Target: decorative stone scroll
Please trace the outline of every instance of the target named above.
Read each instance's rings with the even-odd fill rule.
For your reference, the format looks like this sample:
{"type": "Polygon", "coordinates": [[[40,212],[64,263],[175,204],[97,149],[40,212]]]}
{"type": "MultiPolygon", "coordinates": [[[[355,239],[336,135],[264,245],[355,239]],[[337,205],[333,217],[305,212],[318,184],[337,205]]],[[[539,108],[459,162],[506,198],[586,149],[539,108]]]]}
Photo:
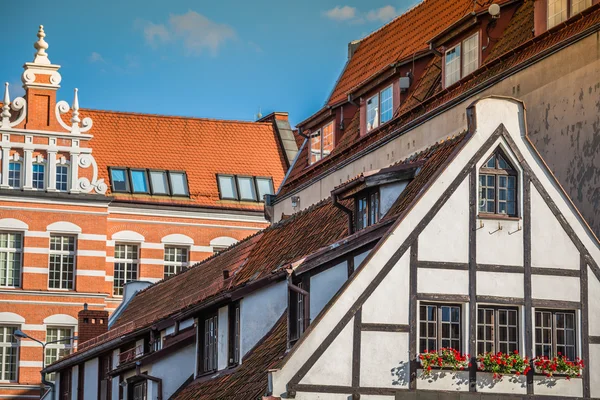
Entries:
{"type": "Polygon", "coordinates": [[[93,124],[91,118],[87,117],[82,120],[79,117],[79,111],[78,90],[76,87],[74,90],[74,98],[72,107],[69,107],[69,104],[65,101],[61,101],[57,103],[55,111],[57,120],[62,127],[68,131],[75,134],[85,133],[91,129],[93,124]],[[71,126],[65,123],[60,115],[70,112],[68,111],[72,109],[71,126]]]}
{"type": "Polygon", "coordinates": [[[8,129],[17,126],[25,119],[27,112],[27,104],[25,99],[21,97],[17,97],[11,103],[9,92],[9,84],[7,81],[5,84],[5,89],[4,93],[2,111],[0,115],[1,118],[0,123],[0,128],[8,129]],[[11,109],[16,112],[16,111],[20,111],[18,118],[11,122],[10,119],[12,115],[10,112],[11,109]]]}
{"type": "Polygon", "coordinates": [[[98,179],[98,169],[97,164],[94,158],[91,154],[81,154],[78,159],[78,167],[85,169],[91,167],[93,173],[91,182],[87,177],[80,177],[77,182],[78,186],[81,191],[85,193],[89,193],[93,190],[99,194],[105,194],[108,188],[106,182],[105,184],[104,179],[98,179]]]}

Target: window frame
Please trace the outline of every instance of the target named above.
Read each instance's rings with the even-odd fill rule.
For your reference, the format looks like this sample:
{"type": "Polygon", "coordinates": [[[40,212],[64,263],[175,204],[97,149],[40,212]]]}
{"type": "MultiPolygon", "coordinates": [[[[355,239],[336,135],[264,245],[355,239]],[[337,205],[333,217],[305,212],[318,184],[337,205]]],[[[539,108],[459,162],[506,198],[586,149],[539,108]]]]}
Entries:
{"type": "Polygon", "coordinates": [[[167,174],[168,178],[170,192],[172,197],[176,197],[189,198],[190,196],[188,177],[186,171],[174,170],[167,170],[167,174]],[[185,194],[174,193],[172,181],[172,175],[176,175],[179,174],[183,175],[185,187],[185,194]]]}
{"type": "Polygon", "coordinates": [[[113,295],[118,297],[123,296],[125,284],[134,280],[138,280],[140,272],[140,251],[141,247],[140,243],[136,242],[117,242],[114,247],[113,266],[113,295]],[[118,246],[125,246],[125,253],[127,256],[127,246],[135,246],[137,253],[137,258],[117,258],[116,250],[118,246]],[[123,273],[123,277],[121,286],[117,288],[117,278],[116,274],[117,270],[117,263],[124,264],[123,273]],[[135,272],[136,278],[131,280],[127,280],[128,266],[131,267],[135,266],[135,272]],[[116,292],[120,291],[120,293],[116,292]]]}
{"type": "Polygon", "coordinates": [[[229,344],[228,351],[228,366],[233,367],[239,365],[241,357],[241,310],[239,300],[229,304],[228,323],[229,344]]]}
{"type": "Polygon", "coordinates": [[[148,171],[147,169],[137,168],[128,168],[129,179],[130,185],[130,189],[132,194],[150,194],[150,187],[148,171]],[[146,189],[145,191],[139,191],[135,190],[134,184],[133,175],[134,172],[141,172],[143,173],[146,189]]]}
{"type": "Polygon", "coordinates": [[[254,177],[255,176],[243,175],[235,175],[235,178],[239,201],[254,202],[259,202],[258,198],[258,194],[256,184],[254,177]],[[242,194],[240,188],[240,179],[249,179],[250,181],[251,189],[254,195],[254,198],[252,199],[242,197],[242,194]]]}
{"type": "MultiPolygon", "coordinates": [[[[578,3],[583,2],[582,8],[575,12],[574,12],[573,8],[574,4],[574,0],[564,0],[565,5],[564,13],[566,17],[559,22],[550,25],[550,20],[551,16],[553,19],[560,14],[556,13],[554,15],[550,16],[550,0],[546,0],[546,25],[548,30],[558,26],[574,16],[582,12],[593,5],[593,1],[589,0],[589,4],[590,5],[586,5],[588,0],[577,1],[578,3]]],[[[555,3],[562,2],[563,0],[555,0],[555,3]]]]}
{"type": "Polygon", "coordinates": [[[20,161],[9,160],[8,180],[8,184],[9,188],[14,189],[21,189],[23,186],[23,163],[20,161]],[[13,176],[15,171],[16,170],[11,170],[11,165],[18,165],[19,167],[18,172],[20,173],[18,174],[19,186],[11,185],[11,179],[15,180],[14,176],[12,178],[11,177],[11,173],[13,173],[13,176]]]}
{"type": "Polygon", "coordinates": [[[219,192],[219,196],[221,200],[233,200],[238,201],[239,199],[239,194],[238,192],[236,176],[232,174],[216,174],[218,190],[219,192]],[[221,183],[219,179],[221,177],[231,178],[232,180],[234,192],[234,197],[224,197],[223,194],[221,187],[221,183]]]}
{"type": "Polygon", "coordinates": [[[288,286],[288,342],[290,347],[300,339],[300,338],[308,328],[310,324],[310,317],[306,318],[305,317],[306,315],[310,316],[310,277],[310,276],[306,274],[294,281],[294,285],[303,290],[309,293],[307,296],[294,290],[288,286]]]}
{"type": "Polygon", "coordinates": [[[131,185],[128,168],[126,167],[121,167],[115,166],[113,167],[108,167],[109,169],[109,178],[111,185],[111,191],[114,193],[132,193],[131,189],[131,185]],[[113,170],[120,170],[124,171],[126,189],[124,190],[116,190],[114,185],[113,176],[113,170]]]}
{"type": "Polygon", "coordinates": [[[482,46],[481,45],[481,36],[479,30],[477,30],[460,41],[448,49],[444,51],[443,70],[443,78],[444,88],[447,88],[455,84],[478,69],[481,65],[482,46]],[[477,56],[477,62],[475,68],[467,74],[464,73],[465,69],[465,42],[476,36],[477,38],[476,42],[477,56]],[[458,53],[458,65],[459,63],[458,72],[458,79],[450,84],[447,81],[447,54],[456,49],[457,47],[461,47],[458,53]]]}
{"type": "MultiPolygon", "coordinates": [[[[72,338],[74,337],[75,327],[70,325],[48,325],[46,328],[46,346],[44,350],[44,365],[49,365],[72,353],[74,349],[74,341],[72,338]],[[57,340],[63,340],[55,343],[50,343],[49,332],[50,329],[57,329],[57,340]],[[70,334],[67,336],[62,336],[58,333],[63,330],[69,330],[70,334]],[[48,352],[56,349],[56,358],[53,356],[49,356],[48,352]],[[69,351],[61,356],[61,350],[67,350],[69,351]],[[49,357],[55,359],[48,361],[49,357]]],[[[55,373],[46,374],[48,380],[54,381],[55,373]]]]}
{"type": "Polygon", "coordinates": [[[478,178],[477,182],[478,188],[478,202],[477,206],[478,216],[498,218],[520,218],[520,192],[519,188],[520,180],[520,171],[513,166],[513,162],[501,148],[497,148],[487,157],[481,166],[478,171],[478,178]],[[481,176],[494,176],[494,211],[481,211],[482,191],[482,187],[491,188],[487,184],[487,177],[486,180],[486,185],[482,186],[481,181],[481,176]],[[515,183],[513,189],[515,193],[514,206],[515,208],[512,214],[508,212],[508,203],[513,201],[508,200],[509,181],[509,177],[514,177],[515,183]],[[499,156],[507,163],[509,168],[500,168],[498,158],[499,156]],[[507,183],[506,187],[500,188],[500,177],[507,177],[507,183]],[[504,200],[500,200],[500,189],[507,190],[507,198],[504,200]],[[493,156],[495,159],[495,168],[487,167],[487,164],[493,156]],[[506,213],[499,212],[501,202],[506,202],[506,213]]]}
{"type": "Polygon", "coordinates": [[[168,175],[168,171],[166,170],[154,169],[148,169],[147,172],[148,185],[150,192],[152,195],[161,196],[170,196],[171,194],[170,181],[168,175]],[[152,183],[151,174],[154,173],[161,173],[165,178],[165,183],[166,193],[159,193],[155,192],[155,189],[153,184],[152,183]]]}
{"type": "MultiPolygon", "coordinates": [[[[57,233],[51,233],[50,235],[48,265],[48,290],[67,291],[74,291],[76,287],[76,275],[77,253],[77,235],[72,235],[57,233]],[[57,250],[52,250],[52,237],[68,238],[73,239],[73,251],[63,250],[65,249],[57,250]],[[63,274],[64,256],[72,257],[72,279],[70,287],[63,287],[63,274]],[[59,285],[60,287],[51,287],[52,255],[60,256],[59,285]]],[[[61,241],[61,248],[62,246],[62,239],[61,241]]]]}
{"type": "Polygon", "coordinates": [[[369,190],[364,190],[359,193],[355,196],[355,200],[354,213],[355,214],[354,221],[356,231],[361,230],[378,223],[382,216],[380,212],[381,208],[381,195],[379,190],[379,186],[369,190]],[[377,206],[378,214],[376,219],[372,219],[372,206],[371,201],[374,196],[377,198],[377,206]],[[364,198],[366,202],[365,207],[365,212],[366,224],[363,224],[363,220],[360,218],[363,214],[359,212],[359,207],[360,203],[364,198]]]}
{"type": "MultiPolygon", "coordinates": [[[[5,272],[6,284],[2,284],[1,281],[2,277],[0,277],[0,288],[20,288],[22,284],[23,265],[24,243],[24,233],[21,231],[0,231],[0,235],[5,234],[9,235],[7,239],[8,243],[10,239],[10,235],[20,235],[20,246],[17,248],[5,247],[0,247],[0,254],[5,253],[7,254],[6,259],[6,270],[5,272]],[[15,281],[15,277],[17,277],[17,284],[9,285],[8,282],[9,260],[8,253],[13,253],[18,254],[19,265],[18,274],[13,273],[13,284],[15,281]]],[[[13,260],[16,260],[15,256],[13,256],[13,260]]],[[[2,267],[0,264],[0,271],[2,267]]]]}
{"type": "Polygon", "coordinates": [[[163,279],[173,276],[183,271],[188,268],[190,263],[189,260],[190,249],[189,246],[171,245],[165,245],[163,252],[163,279]],[[185,250],[185,255],[186,261],[174,261],[166,260],[167,254],[167,249],[175,249],[175,258],[177,258],[177,250],[185,250]],[[167,275],[167,267],[173,267],[175,272],[173,273],[169,272],[167,275]]]}
{"type": "Polygon", "coordinates": [[[199,354],[198,355],[198,375],[204,375],[216,372],[218,369],[218,345],[219,347],[218,338],[219,328],[218,319],[218,314],[216,311],[204,315],[201,319],[201,323],[198,324],[200,343],[198,347],[199,354]],[[214,325],[214,340],[212,344],[206,344],[207,326],[210,327],[210,322],[212,321],[214,325]],[[209,346],[212,346],[212,354],[206,354],[206,351],[209,346]]]}
{"type": "Polygon", "coordinates": [[[258,200],[258,202],[263,202],[265,201],[264,197],[269,194],[271,195],[275,194],[273,181],[272,177],[262,176],[255,176],[254,178],[258,200]],[[270,188],[270,193],[268,194],[263,195],[261,199],[260,193],[258,182],[260,180],[264,180],[269,182],[270,188]]]}
{"type": "MultiPolygon", "coordinates": [[[[35,162],[31,164],[32,168],[32,189],[37,190],[45,190],[47,185],[46,186],[47,179],[46,170],[46,164],[42,162],[35,162]],[[42,169],[41,175],[42,173],[41,186],[43,187],[36,187],[36,182],[40,183],[40,179],[37,180],[35,179],[36,175],[35,166],[43,168],[42,169]]],[[[40,172],[38,171],[37,173],[39,177],[40,172]]]]}
{"type": "MultiPolygon", "coordinates": [[[[430,351],[434,350],[437,351],[444,347],[449,348],[453,348],[452,346],[443,346],[442,341],[447,340],[451,342],[454,340],[458,340],[459,348],[454,348],[454,349],[461,353],[464,345],[465,331],[463,326],[464,320],[463,305],[458,303],[441,303],[425,301],[421,301],[419,305],[418,314],[418,327],[419,331],[417,339],[417,345],[418,355],[426,352],[421,350],[421,340],[425,340],[427,349],[426,350],[430,351]],[[454,307],[458,308],[459,314],[459,319],[458,323],[459,329],[459,335],[458,339],[452,339],[451,328],[450,331],[450,339],[444,339],[442,331],[443,330],[442,311],[442,307],[454,307]],[[421,324],[425,322],[426,326],[433,321],[427,320],[425,321],[421,320],[421,307],[427,307],[430,306],[436,306],[436,318],[435,322],[436,326],[435,335],[436,333],[435,339],[437,345],[435,349],[429,349],[429,341],[432,337],[429,336],[428,332],[425,332],[421,329],[421,324]],[[423,336],[424,332],[426,336],[423,336]]],[[[457,324],[451,321],[450,320],[449,324],[457,324]]]]}
{"type": "MultiPolygon", "coordinates": [[[[477,354],[488,353],[485,350],[485,344],[491,341],[492,347],[491,352],[494,354],[501,350],[500,339],[500,333],[499,313],[503,311],[512,312],[516,312],[516,349],[511,350],[508,346],[508,343],[515,342],[510,340],[509,334],[507,334],[507,340],[502,342],[507,342],[507,351],[503,353],[511,353],[515,350],[520,350],[521,341],[520,340],[520,317],[519,308],[515,306],[502,306],[494,305],[478,304],[477,307],[476,326],[477,324],[476,338],[477,354]],[[485,327],[489,325],[484,321],[480,323],[479,315],[480,311],[484,311],[484,320],[485,318],[485,311],[493,311],[493,319],[491,333],[492,337],[490,341],[486,338],[480,338],[479,330],[480,326],[483,327],[485,334],[485,327]],[[479,350],[480,341],[484,345],[483,351],[479,350]]],[[[509,320],[507,318],[507,325],[501,325],[509,328],[514,326],[509,324],[509,320]]]]}
{"type": "Polygon", "coordinates": [[[378,128],[392,120],[394,115],[394,83],[389,84],[371,96],[368,97],[365,103],[365,128],[367,133],[378,128]],[[391,118],[383,122],[381,118],[382,114],[382,93],[389,89],[391,90],[391,109],[392,113],[391,118]],[[374,126],[369,129],[369,101],[376,97],[377,97],[377,112],[376,117],[374,121],[374,126]]]}
{"type": "Polygon", "coordinates": [[[21,328],[18,324],[14,325],[7,323],[0,324],[0,328],[3,332],[4,341],[0,342],[0,348],[3,348],[0,352],[0,382],[5,383],[15,383],[19,381],[19,370],[20,348],[19,341],[14,336],[14,331],[21,328]],[[8,349],[14,349],[14,354],[10,354],[13,359],[14,357],[14,379],[4,379],[7,373],[8,368],[5,367],[10,364],[4,364],[7,357],[8,349]],[[7,333],[9,329],[14,329],[13,333],[9,334],[7,333]],[[6,336],[9,336],[11,341],[6,341],[6,336]]]}
{"type": "MultiPolygon", "coordinates": [[[[579,332],[578,325],[578,314],[577,310],[567,309],[559,309],[535,308],[533,314],[533,350],[535,356],[543,356],[543,346],[549,345],[543,342],[543,332],[542,335],[542,342],[538,345],[542,346],[542,354],[538,354],[537,347],[538,347],[537,332],[538,329],[544,329],[542,320],[542,326],[538,327],[537,322],[537,313],[551,313],[551,336],[550,338],[551,354],[547,357],[552,358],[556,356],[558,352],[557,347],[572,347],[574,356],[573,358],[569,358],[570,361],[574,361],[578,356],[578,336],[579,332]],[[564,328],[557,328],[556,314],[569,314],[573,316],[573,345],[566,345],[566,335],[564,335],[564,344],[559,345],[557,341],[557,329],[563,329],[566,333],[566,323],[564,328]]],[[[564,351],[560,353],[564,356],[568,356],[564,351]]]]}
{"type": "Polygon", "coordinates": [[[392,120],[393,119],[394,109],[394,87],[393,83],[392,83],[387,86],[381,90],[379,92],[379,126],[383,125],[392,120]],[[383,112],[382,105],[383,104],[382,97],[382,93],[389,89],[391,93],[390,99],[391,101],[391,116],[388,120],[384,121],[382,121],[382,116],[383,112]]]}
{"type": "Polygon", "coordinates": [[[68,165],[66,164],[57,164],[55,170],[55,189],[60,192],[68,192],[70,188],[69,186],[70,182],[70,169],[68,165]],[[59,174],[59,168],[65,168],[66,170],[66,189],[63,189],[65,190],[59,188],[59,178],[58,180],[59,175],[62,176],[62,174],[59,174]]]}

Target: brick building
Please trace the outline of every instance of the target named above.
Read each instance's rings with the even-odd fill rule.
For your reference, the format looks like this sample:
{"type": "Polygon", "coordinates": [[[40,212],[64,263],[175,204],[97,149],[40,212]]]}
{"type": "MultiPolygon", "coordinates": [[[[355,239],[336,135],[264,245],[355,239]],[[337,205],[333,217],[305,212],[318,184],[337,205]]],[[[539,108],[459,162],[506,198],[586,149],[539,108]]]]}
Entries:
{"type": "Polygon", "coordinates": [[[50,63],[44,31],[40,26],[34,61],[25,63],[22,78],[25,94],[24,98],[11,98],[7,83],[1,103],[0,241],[0,397],[34,398],[39,395],[40,368],[69,352],[77,345],[67,338],[74,335],[91,336],[89,332],[78,332],[78,312],[87,304],[86,322],[97,323],[99,331],[106,330],[105,317],[121,304],[126,283],[132,281],[156,282],[208,257],[268,225],[261,201],[278,187],[297,151],[296,142],[285,113],[274,113],[256,122],[229,121],[94,110],[79,108],[77,88],[72,104],[57,100],[61,81],[60,66],[50,63]],[[47,346],[44,355],[40,344],[30,340],[17,341],[13,334],[17,329],[43,342],[67,339],[47,346]]]}

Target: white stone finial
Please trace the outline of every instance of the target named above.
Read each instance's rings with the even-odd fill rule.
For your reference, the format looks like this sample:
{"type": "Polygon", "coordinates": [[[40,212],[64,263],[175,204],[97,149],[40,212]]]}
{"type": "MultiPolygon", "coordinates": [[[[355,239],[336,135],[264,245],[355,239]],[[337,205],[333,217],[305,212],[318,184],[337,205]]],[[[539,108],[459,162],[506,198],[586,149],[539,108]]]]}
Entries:
{"type": "Polygon", "coordinates": [[[79,116],[79,108],[78,89],[74,88],[74,98],[72,106],[71,108],[66,101],[60,101],[56,104],[55,113],[57,121],[63,128],[72,133],[77,134],[85,133],[91,129],[93,124],[91,118],[87,117],[81,120],[79,116]],[[70,120],[71,124],[70,126],[62,120],[61,115],[70,111],[73,113],[70,120]]]}
{"type": "Polygon", "coordinates": [[[39,29],[37,34],[38,40],[34,45],[34,47],[37,51],[34,58],[33,62],[39,64],[51,64],[46,51],[49,46],[47,42],[44,39],[46,35],[44,31],[43,25],[39,25],[39,29]]]}
{"type": "Polygon", "coordinates": [[[9,83],[7,81],[5,84],[5,88],[3,100],[2,112],[0,115],[2,117],[2,121],[0,122],[0,126],[6,126],[9,124],[9,120],[11,116],[10,109],[9,83]]]}
{"type": "Polygon", "coordinates": [[[78,127],[80,122],[79,113],[79,112],[78,89],[76,87],[74,90],[74,98],[72,106],[72,116],[71,121],[73,128],[78,127]]]}

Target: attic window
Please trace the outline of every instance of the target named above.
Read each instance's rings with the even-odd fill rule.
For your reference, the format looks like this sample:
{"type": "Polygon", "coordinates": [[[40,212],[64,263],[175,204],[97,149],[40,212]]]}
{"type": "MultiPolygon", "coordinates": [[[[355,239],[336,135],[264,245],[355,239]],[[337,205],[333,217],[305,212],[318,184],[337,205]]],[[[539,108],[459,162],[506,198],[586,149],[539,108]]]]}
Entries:
{"type": "Polygon", "coordinates": [[[380,218],[380,197],[379,190],[377,187],[375,190],[363,191],[356,197],[355,202],[356,229],[360,230],[377,223],[380,218]]]}
{"type": "Polygon", "coordinates": [[[332,152],[334,145],[334,123],[331,121],[320,129],[317,130],[310,135],[310,164],[313,164],[328,156],[332,152]]]}
{"type": "Polygon", "coordinates": [[[272,178],[268,177],[238,176],[234,175],[217,174],[217,183],[219,191],[220,199],[225,200],[260,202],[264,201],[264,196],[268,194],[273,194],[273,185],[272,178]]]}
{"type": "Polygon", "coordinates": [[[446,88],[457,82],[462,78],[470,74],[479,67],[479,34],[478,32],[462,41],[452,48],[446,51],[445,56],[445,78],[444,82],[446,88]]]}
{"type": "Polygon", "coordinates": [[[581,12],[592,5],[592,0],[547,0],[547,28],[549,29],[563,22],[574,15],[581,12]]]}
{"type": "Polygon", "coordinates": [[[486,162],[480,169],[479,178],[479,209],[480,215],[492,214],[516,217],[517,215],[517,183],[518,173],[507,160],[507,157],[498,149],[486,162]]]}
{"type": "Polygon", "coordinates": [[[112,192],[117,193],[147,194],[156,195],[165,195],[189,197],[189,192],[187,178],[187,173],[179,171],[153,170],[119,167],[109,167],[112,192]]]}
{"type": "Polygon", "coordinates": [[[387,122],[392,119],[393,113],[393,86],[390,85],[367,100],[367,119],[366,128],[368,132],[387,122]]]}

